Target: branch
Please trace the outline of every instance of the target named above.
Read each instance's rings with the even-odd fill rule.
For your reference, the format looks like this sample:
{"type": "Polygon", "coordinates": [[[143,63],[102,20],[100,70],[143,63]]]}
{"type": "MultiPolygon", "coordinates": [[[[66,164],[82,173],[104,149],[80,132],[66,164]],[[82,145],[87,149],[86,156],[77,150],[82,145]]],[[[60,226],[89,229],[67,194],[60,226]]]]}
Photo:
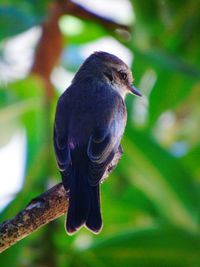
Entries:
{"type": "Polygon", "coordinates": [[[120,23],[118,23],[110,19],[103,16],[97,14],[89,10],[83,6],[79,4],[73,2],[69,0],[67,1],[60,1],[60,5],[62,6],[63,11],[67,14],[72,15],[84,20],[90,20],[97,23],[101,25],[106,29],[112,31],[118,29],[120,29],[131,32],[129,31],[132,29],[128,26],[120,23]]]}
{"type": "Polygon", "coordinates": [[[58,63],[61,54],[63,49],[63,37],[60,31],[58,23],[59,19],[62,14],[62,11],[57,3],[53,3],[49,8],[49,12],[48,16],[46,20],[42,25],[42,34],[35,52],[33,65],[30,73],[36,74],[40,76],[44,82],[44,87],[46,94],[47,99],[52,100],[55,94],[54,88],[51,82],[50,77],[53,69],[58,63]]]}
{"type": "Polygon", "coordinates": [[[25,237],[44,225],[66,213],[68,206],[69,193],[65,191],[64,186],[60,183],[31,201],[28,205],[13,218],[4,222],[0,226],[0,253],[6,249],[25,237]]]}
{"type": "MultiPolygon", "coordinates": [[[[21,211],[17,215],[11,219],[4,222],[0,225],[0,252],[2,252],[22,239],[30,234],[44,225],[66,213],[68,208],[69,202],[69,191],[65,190],[62,183],[59,183],[44,193],[34,199],[21,211]]],[[[121,146],[115,155],[113,160],[107,168],[102,180],[104,180],[116,166],[120,159],[122,154],[121,146]]]]}

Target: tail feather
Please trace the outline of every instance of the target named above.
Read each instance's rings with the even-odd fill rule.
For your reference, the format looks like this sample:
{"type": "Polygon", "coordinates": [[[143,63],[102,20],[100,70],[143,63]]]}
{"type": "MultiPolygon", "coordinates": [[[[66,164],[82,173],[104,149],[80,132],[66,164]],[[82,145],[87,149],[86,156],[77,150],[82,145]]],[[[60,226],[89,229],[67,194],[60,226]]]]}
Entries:
{"type": "Polygon", "coordinates": [[[88,183],[87,178],[83,172],[82,172],[78,169],[74,169],[72,173],[72,176],[70,180],[69,206],[67,220],[66,228],[68,233],[72,233],[76,231],[84,224],[87,219],[89,213],[90,205],[90,196],[88,190],[88,183]]]}
{"type": "Polygon", "coordinates": [[[99,232],[102,226],[102,222],[100,209],[99,192],[99,185],[93,187],[89,185],[88,179],[88,175],[82,170],[78,169],[74,169],[71,174],[70,182],[69,186],[70,190],[69,199],[69,205],[66,224],[66,229],[69,234],[75,233],[79,228],[85,224],[91,231],[96,233],[99,232]]]}
{"type": "Polygon", "coordinates": [[[100,200],[99,189],[99,185],[92,187],[91,188],[91,205],[90,210],[86,223],[87,228],[91,230],[92,232],[97,233],[101,230],[102,226],[102,220],[100,206],[100,200]]]}

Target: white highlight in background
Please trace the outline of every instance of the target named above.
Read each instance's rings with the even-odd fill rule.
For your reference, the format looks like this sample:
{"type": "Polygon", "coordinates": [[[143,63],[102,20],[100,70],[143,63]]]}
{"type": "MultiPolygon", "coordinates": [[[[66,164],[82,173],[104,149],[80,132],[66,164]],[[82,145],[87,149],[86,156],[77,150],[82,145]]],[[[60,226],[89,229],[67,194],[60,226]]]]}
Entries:
{"type": "Polygon", "coordinates": [[[128,24],[132,22],[134,19],[134,13],[131,4],[128,0],[109,0],[105,1],[99,0],[86,0],[88,1],[82,0],[74,0],[72,1],[82,5],[86,8],[104,17],[106,17],[111,19],[120,23],[128,24]]]}
{"type": "Polygon", "coordinates": [[[104,51],[115,55],[124,61],[127,65],[131,66],[132,60],[133,60],[133,56],[129,49],[128,49],[113,38],[111,37],[105,37],[93,42],[91,42],[89,43],[80,47],[80,54],[84,57],[82,58],[87,58],[90,54],[96,51],[104,51]]]}
{"type": "Polygon", "coordinates": [[[21,189],[23,184],[24,179],[24,175],[26,156],[26,139],[25,130],[21,129],[15,133],[8,144],[1,148],[0,149],[0,170],[1,174],[0,183],[0,211],[10,202],[21,189]]]}

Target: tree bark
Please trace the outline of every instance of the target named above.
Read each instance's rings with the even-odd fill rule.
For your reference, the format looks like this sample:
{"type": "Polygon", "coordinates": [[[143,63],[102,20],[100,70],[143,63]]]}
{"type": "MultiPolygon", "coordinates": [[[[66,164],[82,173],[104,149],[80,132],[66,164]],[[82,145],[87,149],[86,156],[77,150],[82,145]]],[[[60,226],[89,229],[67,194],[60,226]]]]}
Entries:
{"type": "Polygon", "coordinates": [[[66,213],[68,206],[69,192],[66,192],[61,182],[60,183],[31,201],[28,205],[13,218],[4,222],[0,226],[0,252],[2,252],[17,242],[33,232],[42,226],[57,218],[66,213]]]}

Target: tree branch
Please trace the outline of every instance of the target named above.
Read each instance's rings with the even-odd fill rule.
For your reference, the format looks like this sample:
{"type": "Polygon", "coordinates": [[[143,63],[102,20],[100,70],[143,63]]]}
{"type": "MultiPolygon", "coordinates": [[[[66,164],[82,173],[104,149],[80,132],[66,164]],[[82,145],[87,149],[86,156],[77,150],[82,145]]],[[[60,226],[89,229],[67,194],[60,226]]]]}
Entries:
{"type": "Polygon", "coordinates": [[[101,25],[106,29],[110,31],[117,30],[115,29],[120,29],[125,30],[129,32],[131,31],[131,27],[114,21],[113,20],[97,14],[89,10],[83,6],[72,1],[68,0],[69,1],[61,1],[59,2],[65,14],[67,14],[75,16],[83,20],[90,20],[97,23],[101,25]]]}
{"type": "MultiPolygon", "coordinates": [[[[65,190],[62,183],[59,183],[44,193],[34,199],[21,211],[17,215],[11,219],[4,222],[0,225],[0,252],[2,252],[39,228],[44,225],[66,213],[68,208],[69,202],[69,191],[65,190]]],[[[122,154],[121,146],[115,155],[113,160],[107,168],[102,180],[104,180],[116,166],[120,159],[122,154]]]]}
{"type": "Polygon", "coordinates": [[[38,44],[35,52],[33,65],[30,73],[36,74],[40,76],[44,82],[44,87],[46,94],[46,98],[51,101],[55,94],[55,90],[50,80],[50,76],[54,67],[58,64],[60,56],[62,52],[63,48],[63,37],[59,28],[58,22],[60,17],[62,13],[61,7],[55,1],[49,8],[49,12],[48,16],[46,20],[42,25],[42,32],[41,37],[38,44]]]}
{"type": "Polygon", "coordinates": [[[0,226],[0,252],[2,252],[17,242],[33,232],[42,226],[57,218],[66,213],[68,206],[69,193],[65,191],[64,186],[60,183],[31,201],[28,205],[13,218],[4,222],[0,226]]]}

